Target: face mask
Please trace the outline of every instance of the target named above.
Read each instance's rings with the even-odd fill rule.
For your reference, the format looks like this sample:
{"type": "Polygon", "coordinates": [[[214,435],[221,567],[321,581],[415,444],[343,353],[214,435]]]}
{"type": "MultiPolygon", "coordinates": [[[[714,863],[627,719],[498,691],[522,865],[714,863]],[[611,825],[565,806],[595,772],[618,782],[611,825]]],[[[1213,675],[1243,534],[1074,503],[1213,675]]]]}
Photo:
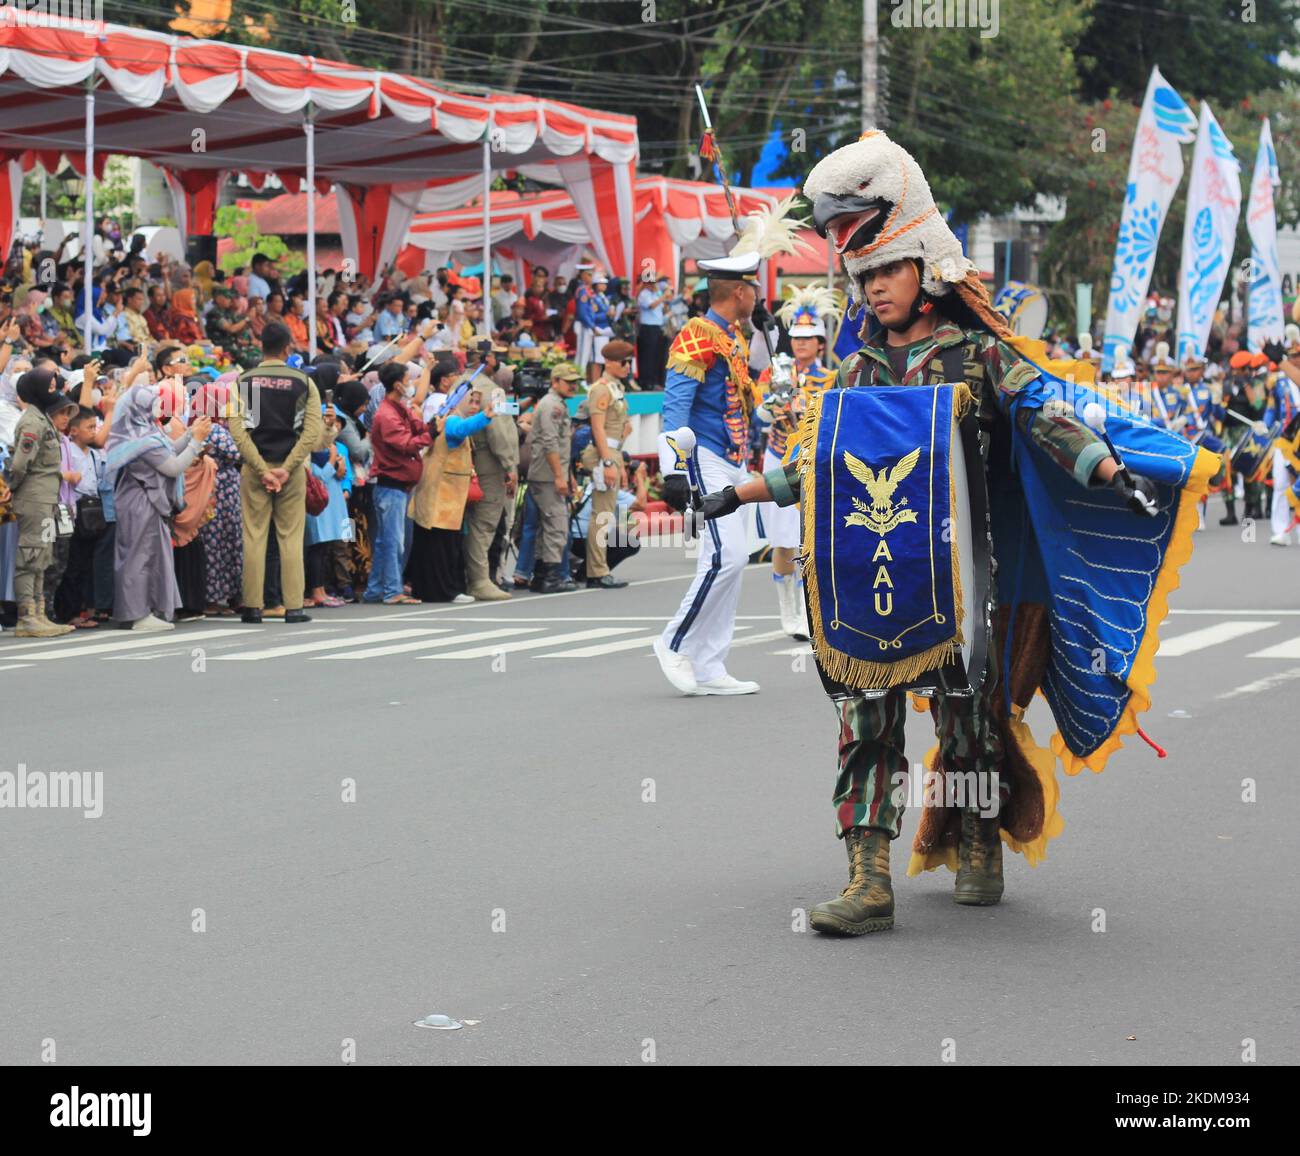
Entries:
{"type": "Polygon", "coordinates": [[[98,388],[94,388],[91,392],[92,407],[96,407],[101,403],[103,396],[102,390],[98,388]]]}
{"type": "Polygon", "coordinates": [[[408,399],[413,398],[416,392],[416,388],[414,384],[407,384],[404,390],[404,396],[408,399]]]}

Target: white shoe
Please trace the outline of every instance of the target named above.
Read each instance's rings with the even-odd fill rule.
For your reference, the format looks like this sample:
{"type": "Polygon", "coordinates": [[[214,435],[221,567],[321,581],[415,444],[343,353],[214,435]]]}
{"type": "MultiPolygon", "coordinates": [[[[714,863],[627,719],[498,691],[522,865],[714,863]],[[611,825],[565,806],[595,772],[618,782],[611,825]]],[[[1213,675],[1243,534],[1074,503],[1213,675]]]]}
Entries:
{"type": "Polygon", "coordinates": [[[453,604],[470,604],[476,601],[474,597],[466,593],[459,593],[451,600],[453,604]]]}
{"type": "Polygon", "coordinates": [[[153,615],[147,615],[133,622],[132,629],[135,633],[168,631],[174,629],[174,623],[159,618],[153,615]]]}
{"type": "Polygon", "coordinates": [[[1198,523],[1197,532],[1205,531],[1206,525],[1204,506],[1198,504],[1198,523]]]}
{"type": "Polygon", "coordinates": [[[700,695],[742,695],[756,693],[760,690],[759,684],[751,681],[740,681],[727,673],[720,677],[706,682],[697,683],[695,694],[700,695]]]}
{"type": "Polygon", "coordinates": [[[1275,535],[1270,538],[1270,543],[1275,546],[1286,547],[1292,545],[1290,532],[1289,531],[1275,535]]]}
{"type": "Polygon", "coordinates": [[[665,678],[676,689],[687,696],[697,694],[697,684],[690,659],[686,656],[670,650],[663,642],[661,637],[653,643],[653,649],[665,678]]]}
{"type": "Polygon", "coordinates": [[[793,637],[797,637],[800,626],[800,616],[799,593],[796,576],[792,574],[783,576],[774,573],[773,578],[777,593],[780,619],[782,631],[793,637]]]}

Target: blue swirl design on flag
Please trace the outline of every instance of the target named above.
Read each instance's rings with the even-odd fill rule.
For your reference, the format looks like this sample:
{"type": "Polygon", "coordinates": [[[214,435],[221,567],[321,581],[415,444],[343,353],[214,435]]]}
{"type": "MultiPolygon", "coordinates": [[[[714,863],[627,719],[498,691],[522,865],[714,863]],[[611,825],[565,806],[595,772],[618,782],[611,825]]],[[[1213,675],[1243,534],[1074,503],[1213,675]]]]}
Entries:
{"type": "Polygon", "coordinates": [[[1152,108],[1158,131],[1176,137],[1180,142],[1187,143],[1195,138],[1196,118],[1188,106],[1173,88],[1163,85],[1156,88],[1153,94],[1152,108]]]}
{"type": "MultiPolygon", "coordinates": [[[[1120,227],[1110,288],[1110,309],[1116,312],[1127,312],[1136,306],[1142,298],[1156,254],[1161,224],[1159,203],[1153,198],[1146,205],[1134,207],[1125,213],[1120,227]]],[[[1131,207],[1136,193],[1136,185],[1130,182],[1126,197],[1131,207]]]]}

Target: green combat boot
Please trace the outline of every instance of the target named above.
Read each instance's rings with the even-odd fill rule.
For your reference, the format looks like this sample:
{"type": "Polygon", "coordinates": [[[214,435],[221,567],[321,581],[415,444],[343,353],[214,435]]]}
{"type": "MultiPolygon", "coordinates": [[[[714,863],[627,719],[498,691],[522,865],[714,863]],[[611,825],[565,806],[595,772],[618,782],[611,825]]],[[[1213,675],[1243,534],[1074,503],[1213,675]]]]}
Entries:
{"type": "Polygon", "coordinates": [[[984,819],[978,811],[966,810],[962,812],[959,851],[959,867],[956,877],[954,899],[960,905],[990,905],[998,903],[1003,895],[1004,885],[1002,870],[1002,845],[997,818],[984,819]]]}
{"type": "Polygon", "coordinates": [[[848,830],[844,839],[850,863],[850,882],[838,898],[816,905],[810,913],[810,924],[816,931],[841,935],[858,935],[892,928],[894,921],[894,903],[890,873],[889,850],[890,840],[884,832],[855,827],[848,830]]]}

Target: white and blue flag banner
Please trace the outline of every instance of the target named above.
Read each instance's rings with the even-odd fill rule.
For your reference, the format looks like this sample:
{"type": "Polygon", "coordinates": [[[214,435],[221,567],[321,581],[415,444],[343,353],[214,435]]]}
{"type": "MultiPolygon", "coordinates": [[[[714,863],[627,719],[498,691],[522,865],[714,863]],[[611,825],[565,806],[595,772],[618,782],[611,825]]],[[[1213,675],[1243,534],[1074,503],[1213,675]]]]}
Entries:
{"type": "Polygon", "coordinates": [[[1200,123],[1189,186],[1179,279],[1177,326],[1177,357],[1180,362],[1190,353],[1203,355],[1215,312],[1230,269],[1242,197],[1239,164],[1231,144],[1219,126],[1208,105],[1202,102],[1200,123]]]}
{"type": "Polygon", "coordinates": [[[1250,284],[1248,302],[1248,348],[1259,353],[1267,340],[1281,340],[1284,333],[1284,320],[1274,195],[1280,184],[1280,174],[1272,141],[1270,123],[1267,117],[1262,122],[1247,214],[1247,227],[1251,242],[1250,284]]]}
{"type": "Polygon", "coordinates": [[[1189,107],[1161,75],[1158,68],[1152,70],[1134,140],[1110,286],[1103,344],[1103,369],[1112,369],[1117,347],[1131,348],[1140,318],[1155,262],[1158,241],[1170,204],[1182,178],[1184,168],[1181,147],[1195,138],[1196,119],[1189,107]]]}

